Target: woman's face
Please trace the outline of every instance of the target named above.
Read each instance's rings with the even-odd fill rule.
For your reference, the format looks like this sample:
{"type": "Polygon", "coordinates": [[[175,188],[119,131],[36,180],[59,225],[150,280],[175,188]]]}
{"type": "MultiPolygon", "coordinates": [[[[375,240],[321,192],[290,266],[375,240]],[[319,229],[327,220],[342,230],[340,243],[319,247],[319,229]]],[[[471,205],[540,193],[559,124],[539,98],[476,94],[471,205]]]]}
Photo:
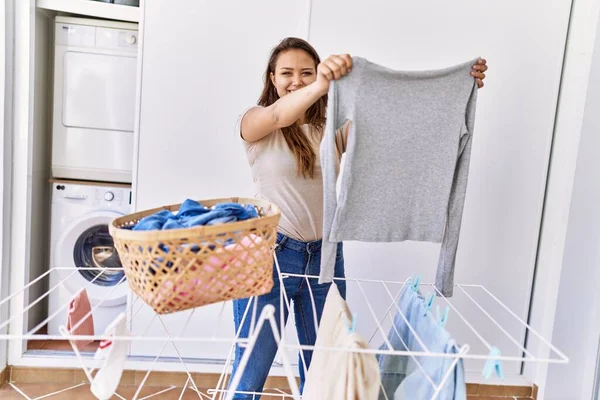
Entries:
{"type": "Polygon", "coordinates": [[[305,51],[298,49],[293,49],[282,52],[278,57],[274,73],[271,73],[271,79],[280,98],[294,91],[311,84],[316,80],[316,67],[315,62],[311,56],[305,51]]]}

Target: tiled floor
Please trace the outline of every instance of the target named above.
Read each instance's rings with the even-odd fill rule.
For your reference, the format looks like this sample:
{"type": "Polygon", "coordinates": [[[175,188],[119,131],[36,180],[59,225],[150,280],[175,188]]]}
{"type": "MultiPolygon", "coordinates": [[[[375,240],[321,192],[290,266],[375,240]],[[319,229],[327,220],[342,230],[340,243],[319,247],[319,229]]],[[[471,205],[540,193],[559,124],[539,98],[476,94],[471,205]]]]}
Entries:
{"type": "MultiPolygon", "coordinates": [[[[73,368],[50,368],[12,367],[7,377],[21,390],[29,396],[33,398],[66,389],[74,385],[80,385],[79,387],[45,398],[50,399],[61,399],[92,400],[96,398],[91,394],[87,379],[82,370],[73,368]]],[[[138,399],[170,388],[175,387],[152,398],[154,399],[178,399],[181,394],[182,388],[188,379],[188,375],[181,372],[163,372],[153,371],[145,381],[144,386],[138,399]]],[[[467,388],[468,400],[530,400],[536,397],[536,389],[531,387],[517,386],[501,386],[469,384],[467,388]]],[[[132,399],[138,387],[146,376],[146,371],[136,371],[128,370],[123,373],[117,393],[126,399],[132,399]]],[[[218,384],[219,374],[192,373],[192,379],[205,395],[208,389],[201,388],[215,388],[218,384]]],[[[0,399],[5,400],[20,399],[24,398],[7,383],[0,391],[0,399]]],[[[265,386],[287,388],[287,381],[282,377],[269,377],[265,386]]],[[[199,399],[197,393],[188,388],[183,395],[182,399],[199,399]]],[[[280,397],[267,397],[263,398],[280,399],[280,397]]],[[[116,400],[120,397],[112,396],[116,400]]]]}
{"type": "MultiPolygon", "coordinates": [[[[27,350],[43,350],[66,351],[73,351],[72,347],[68,340],[29,340],[27,346],[27,350]]],[[[88,352],[96,352],[99,342],[100,341],[95,341],[84,347],[81,351],[88,352]]]]}
{"type": "MultiPolygon", "coordinates": [[[[12,369],[10,376],[12,381],[25,393],[32,398],[63,390],[81,382],[88,382],[82,370],[16,367],[12,369]]],[[[469,384],[467,388],[468,400],[531,400],[536,398],[536,389],[529,387],[503,386],[469,384]]],[[[169,389],[171,384],[177,387],[150,398],[167,400],[180,398],[182,387],[188,378],[184,373],[162,372],[152,372],[149,377],[138,398],[142,398],[169,389]]],[[[146,371],[124,371],[117,393],[126,399],[132,399],[140,383],[145,375],[146,371]]],[[[97,400],[90,392],[89,384],[85,383],[76,388],[45,398],[53,400],[97,400]]],[[[64,340],[28,340],[27,350],[72,351],[70,343],[64,340]]],[[[216,387],[219,375],[212,374],[193,374],[194,380],[199,387],[216,387]]],[[[25,399],[7,383],[0,390],[0,400],[20,400],[25,399]]],[[[270,376],[266,386],[271,387],[287,387],[287,382],[270,376]]],[[[191,389],[187,389],[183,395],[182,399],[199,399],[198,394],[191,389]]],[[[84,347],[81,351],[86,352],[96,352],[99,340],[84,347]]],[[[45,326],[37,333],[46,334],[45,326]]],[[[200,388],[201,392],[206,394],[208,389],[200,388]]],[[[267,397],[276,400],[279,397],[267,397]]],[[[116,400],[121,398],[112,396],[116,400]]]]}
{"type": "MultiPolygon", "coordinates": [[[[14,368],[11,376],[20,390],[33,398],[68,388],[79,382],[87,381],[82,371],[54,369],[50,371],[43,371],[33,368],[14,368]],[[49,383],[40,383],[40,375],[48,379],[42,380],[49,383]]],[[[469,400],[531,400],[536,398],[535,390],[530,387],[498,386],[469,384],[467,390],[469,400]]],[[[187,378],[186,374],[177,373],[159,372],[150,374],[145,386],[141,392],[140,398],[169,389],[170,385],[178,386],[151,398],[168,400],[180,398],[182,388],[187,378]]],[[[125,371],[117,393],[127,399],[133,398],[139,384],[145,375],[145,371],[125,371]]],[[[29,340],[27,350],[72,351],[72,347],[68,341],[60,340],[29,340]]],[[[55,400],[67,400],[74,399],[78,400],[97,399],[91,394],[88,383],[76,388],[45,398],[55,400]]],[[[0,390],[0,400],[25,399],[9,385],[5,384],[0,390]]],[[[204,374],[194,374],[194,380],[198,386],[215,387],[218,377],[209,377],[204,374]]],[[[84,352],[96,352],[99,342],[95,341],[80,350],[84,352]]],[[[198,395],[188,388],[181,399],[199,399],[198,395]]],[[[266,386],[281,387],[287,386],[285,382],[281,382],[270,378],[266,386]]],[[[202,393],[207,393],[207,389],[201,389],[202,393]]],[[[42,330],[38,333],[44,334],[46,330],[42,330]]],[[[116,395],[112,399],[120,399],[116,395]]],[[[268,397],[274,399],[277,397],[268,397]]]]}
{"type": "MultiPolygon", "coordinates": [[[[26,384],[22,383],[17,386],[21,390],[29,397],[34,398],[63,390],[73,385],[69,384],[26,384]]],[[[91,392],[88,384],[83,384],[82,386],[45,398],[53,400],[98,400],[91,392]]],[[[22,400],[25,398],[15,390],[8,384],[5,384],[0,391],[0,399],[5,400],[22,400]]],[[[153,399],[168,400],[180,398],[182,388],[177,387],[150,398],[153,399]]],[[[132,399],[137,389],[137,386],[122,386],[118,388],[117,393],[126,399],[132,399]]],[[[144,387],[137,398],[142,398],[162,391],[170,388],[166,387],[144,387]]],[[[188,400],[199,398],[195,391],[187,389],[181,399],[188,400]]],[[[110,400],[120,400],[118,396],[113,396],[110,400]]]]}
{"type": "Polygon", "coordinates": [[[487,385],[467,384],[467,390],[468,400],[496,400],[505,399],[518,400],[533,399],[536,395],[536,391],[534,387],[518,386],[509,386],[487,385]]]}
{"type": "MultiPolygon", "coordinates": [[[[68,340],[36,340],[32,339],[27,341],[27,350],[41,350],[64,351],[73,351],[72,347],[68,340]]],[[[90,352],[96,352],[99,342],[100,341],[95,341],[86,346],[79,351],[90,352]]],[[[43,335],[47,335],[47,326],[42,326],[35,334],[43,335]]]]}
{"type": "MultiPolygon", "coordinates": [[[[187,400],[199,399],[198,394],[191,389],[186,389],[182,397],[180,397],[182,388],[178,387],[173,388],[156,386],[149,386],[143,388],[137,399],[156,394],[158,394],[150,399],[170,400],[181,399],[187,400]]],[[[72,384],[32,384],[20,383],[17,387],[29,396],[33,398],[68,388],[72,384]]],[[[76,388],[45,398],[53,400],[96,400],[96,397],[91,394],[89,385],[84,384],[76,388]]],[[[511,395],[498,396],[482,395],[470,395],[467,400],[531,400],[533,397],[522,397],[511,395]]],[[[8,384],[6,384],[0,391],[0,399],[5,400],[23,400],[24,398],[8,384]]],[[[125,399],[132,399],[137,389],[137,386],[125,385],[120,387],[116,392],[125,399]]],[[[110,400],[120,400],[118,396],[113,396],[110,400]]],[[[202,393],[207,394],[207,389],[200,389],[202,393]]],[[[266,398],[278,399],[270,396],[266,398]]]]}

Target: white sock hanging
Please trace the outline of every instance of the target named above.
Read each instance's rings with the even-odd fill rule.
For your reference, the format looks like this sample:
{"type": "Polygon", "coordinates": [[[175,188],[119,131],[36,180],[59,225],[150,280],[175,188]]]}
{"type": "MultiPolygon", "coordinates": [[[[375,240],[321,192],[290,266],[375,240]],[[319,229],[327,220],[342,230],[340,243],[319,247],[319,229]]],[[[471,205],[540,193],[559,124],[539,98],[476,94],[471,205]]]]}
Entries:
{"type": "MultiPolygon", "coordinates": [[[[98,359],[105,359],[102,365],[96,374],[91,385],[91,392],[100,400],[107,400],[111,398],[115,392],[121,379],[122,374],[127,356],[130,340],[102,340],[94,357],[98,359]]],[[[126,313],[122,313],[106,328],[105,335],[118,337],[131,336],[127,326],[126,313]]]]}

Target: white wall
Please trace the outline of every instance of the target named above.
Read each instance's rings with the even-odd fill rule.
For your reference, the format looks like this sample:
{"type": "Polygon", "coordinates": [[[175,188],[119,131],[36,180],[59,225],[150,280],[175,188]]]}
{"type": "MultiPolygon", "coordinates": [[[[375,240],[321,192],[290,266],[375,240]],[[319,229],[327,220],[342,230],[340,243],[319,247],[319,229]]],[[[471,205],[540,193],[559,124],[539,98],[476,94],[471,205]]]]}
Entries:
{"type": "MultiPolygon", "coordinates": [[[[436,8],[425,2],[298,1],[283,4],[268,1],[228,3],[237,13],[227,13],[222,4],[182,0],[177,2],[147,1],[145,6],[137,178],[134,183],[137,210],[181,201],[186,197],[208,197],[250,193],[251,179],[243,152],[233,128],[240,112],[257,101],[268,52],[282,37],[294,34],[309,38],[323,58],[332,53],[349,52],[398,69],[429,69],[455,64],[479,55],[488,58],[490,69],[485,87],[479,96],[470,178],[457,267],[457,282],[481,284],[489,288],[523,319],[527,318],[562,64],[570,7],[562,0],[510,1],[486,3],[485,7],[473,0],[436,4],[436,8]],[[312,3],[310,16],[305,12],[312,3]],[[536,71],[533,77],[525,71],[536,71]]],[[[346,243],[348,276],[402,280],[413,273],[421,272],[425,281],[432,282],[440,245],[407,243],[389,244],[346,243]],[[364,268],[375,263],[379,268],[364,268]]],[[[484,321],[471,304],[465,314],[486,325],[480,332],[505,355],[520,356],[520,352],[492,323],[484,321]]],[[[488,351],[454,314],[448,325],[460,342],[472,344],[475,353],[488,351]]],[[[359,293],[351,292],[351,308],[359,310],[358,330],[370,337],[373,327],[359,293]]],[[[496,307],[497,318],[518,341],[523,340],[524,329],[496,307]]],[[[471,303],[459,293],[455,298],[462,309],[471,303]]],[[[507,374],[518,374],[520,364],[506,365],[507,374]]],[[[209,347],[196,347],[193,354],[213,353],[209,347]]],[[[387,308],[384,298],[375,301],[378,310],[387,308]]],[[[470,370],[478,372],[481,365],[475,364],[470,370]]]]}
{"type": "MultiPolygon", "coordinates": [[[[142,74],[140,92],[137,165],[134,172],[134,209],[140,210],[180,202],[187,198],[197,199],[252,195],[252,180],[242,146],[235,132],[236,121],[243,109],[256,103],[262,87],[262,77],[270,49],[284,36],[301,36],[305,30],[305,2],[300,0],[282,2],[275,0],[220,2],[149,0],[142,5],[143,14],[140,29],[142,40],[139,54],[142,74]]],[[[164,316],[163,320],[172,335],[195,337],[233,336],[231,302],[227,304],[221,326],[216,326],[221,304],[198,308],[188,329],[181,333],[190,311],[164,316]]],[[[179,349],[185,357],[206,358],[225,358],[229,346],[179,342],[179,349]]],[[[133,333],[165,337],[165,332],[158,320],[148,327],[153,314],[149,307],[143,307],[132,320],[133,333]]],[[[158,354],[161,344],[150,342],[134,342],[131,347],[132,355],[147,356],[158,354]]],[[[162,354],[175,357],[178,353],[169,345],[162,354]]]]}
{"type": "Polygon", "coordinates": [[[600,352],[599,350],[598,357],[598,358],[596,366],[596,375],[594,385],[594,390],[592,400],[596,400],[600,399],[600,352]]]}
{"type": "Polygon", "coordinates": [[[593,385],[600,332],[600,245],[600,115],[598,111],[600,107],[600,31],[598,31],[595,44],[580,141],[563,261],[554,327],[553,343],[570,357],[570,364],[551,366],[548,372],[548,378],[545,398],[549,400],[583,400],[592,398],[593,385]]]}
{"type": "MultiPolygon", "coordinates": [[[[566,246],[573,187],[582,128],[584,117],[588,87],[600,12],[600,0],[578,0],[572,3],[568,40],[565,45],[566,50],[553,141],[542,224],[536,264],[535,286],[530,313],[530,324],[546,338],[552,338],[564,254],[566,246]]],[[[544,398],[544,390],[546,386],[548,365],[544,363],[527,363],[523,374],[540,386],[539,398],[544,398]]],[[[549,348],[538,340],[531,340],[531,335],[527,347],[541,357],[558,355],[550,353],[549,348]]]]}
{"type": "MultiPolygon", "coordinates": [[[[26,276],[26,282],[30,282],[49,270],[50,200],[50,167],[52,95],[52,56],[53,18],[43,10],[36,9],[35,18],[35,48],[33,112],[34,116],[31,141],[31,208],[29,212],[31,226],[27,248],[29,255],[29,265],[26,276]]],[[[28,329],[35,327],[48,316],[48,298],[46,297],[34,306],[28,313],[28,329]]],[[[31,286],[28,292],[28,304],[37,300],[48,291],[48,279],[44,279],[31,286]]]]}
{"type": "Polygon", "coordinates": [[[300,0],[286,2],[270,1],[225,3],[211,2],[154,0],[145,2],[143,9],[143,28],[141,98],[137,168],[134,207],[140,209],[182,202],[186,197],[199,198],[252,194],[252,179],[249,173],[243,150],[234,131],[237,118],[243,109],[256,103],[262,87],[261,81],[270,48],[287,35],[302,35],[303,24],[301,18],[304,2],[300,0]]]}
{"type": "MultiPolygon", "coordinates": [[[[28,246],[30,235],[31,186],[32,180],[31,155],[33,116],[34,75],[33,70],[35,42],[34,22],[35,18],[35,2],[32,0],[14,1],[15,18],[14,81],[12,148],[13,157],[12,161],[11,210],[10,214],[11,236],[10,262],[11,268],[10,283],[11,293],[20,292],[10,302],[10,314],[15,318],[9,326],[9,333],[15,335],[21,335],[25,327],[23,319],[23,307],[26,297],[22,290],[26,282],[25,269],[29,264],[28,246]]],[[[13,365],[21,359],[24,341],[15,338],[9,342],[9,364],[13,365]]]]}
{"type": "MultiPolygon", "coordinates": [[[[324,56],[346,51],[398,69],[431,69],[459,63],[477,56],[484,56],[490,64],[485,88],[478,93],[477,110],[468,188],[456,266],[456,283],[484,285],[523,319],[527,319],[543,205],[546,179],[570,8],[570,4],[561,0],[543,1],[501,1],[481,3],[471,0],[464,0],[440,3],[380,0],[368,2],[336,0],[314,0],[312,12],[310,40],[324,56]],[[525,70],[536,70],[536,77],[525,74],[525,70]]],[[[375,279],[403,280],[412,273],[421,273],[425,281],[432,282],[440,246],[414,243],[385,244],[346,243],[347,274],[375,279]],[[375,262],[378,268],[364,268],[375,262]]],[[[475,322],[479,332],[507,356],[522,356],[517,348],[458,291],[453,301],[467,317],[475,322]]],[[[482,292],[471,292],[518,341],[523,341],[524,327],[485,299],[482,292]]],[[[472,344],[472,353],[486,353],[486,348],[452,311],[448,326],[459,342],[472,344]]],[[[520,369],[519,363],[504,363],[506,374],[516,374],[520,369]]],[[[466,363],[471,372],[480,372],[481,363],[466,363]]],[[[356,292],[351,298],[361,297],[356,292]]]]}
{"type": "MultiPolygon", "coordinates": [[[[14,8],[12,0],[8,0],[0,4],[0,19],[3,27],[0,31],[0,127],[3,131],[0,135],[0,152],[3,156],[0,165],[0,210],[0,263],[0,300],[8,295],[9,279],[9,265],[8,260],[10,252],[10,217],[8,213],[10,209],[10,158],[11,143],[10,139],[12,132],[12,74],[13,59],[12,54],[13,48],[12,44],[14,24],[13,12],[14,8]]],[[[0,372],[7,364],[7,341],[0,341],[0,372]]],[[[5,305],[0,308],[0,320],[5,321],[8,314],[8,307],[5,305]]]]}

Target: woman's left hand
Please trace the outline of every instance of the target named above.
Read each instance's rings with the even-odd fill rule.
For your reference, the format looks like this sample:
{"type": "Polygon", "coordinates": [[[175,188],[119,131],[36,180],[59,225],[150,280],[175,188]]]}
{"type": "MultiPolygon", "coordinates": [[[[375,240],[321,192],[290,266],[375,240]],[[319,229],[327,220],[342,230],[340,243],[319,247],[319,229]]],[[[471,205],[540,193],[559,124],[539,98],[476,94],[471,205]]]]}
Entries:
{"type": "Polygon", "coordinates": [[[482,88],[484,85],[483,81],[485,78],[485,72],[488,68],[486,63],[488,62],[484,59],[480,58],[475,65],[472,66],[472,70],[471,75],[475,78],[479,88],[482,88]]]}

